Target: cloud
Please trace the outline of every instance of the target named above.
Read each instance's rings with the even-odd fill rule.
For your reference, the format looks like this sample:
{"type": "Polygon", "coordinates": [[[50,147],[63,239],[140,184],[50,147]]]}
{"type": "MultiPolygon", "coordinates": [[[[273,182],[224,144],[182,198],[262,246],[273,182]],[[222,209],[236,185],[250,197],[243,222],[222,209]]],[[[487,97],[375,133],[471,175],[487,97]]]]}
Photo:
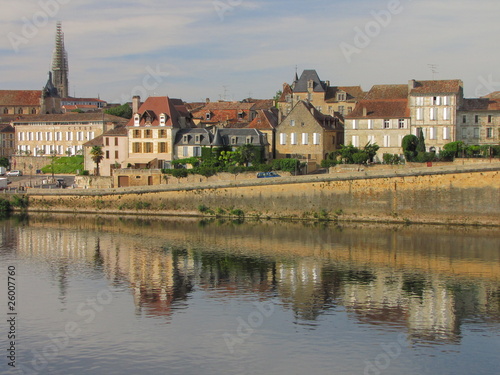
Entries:
{"type": "MultiPolygon", "coordinates": [[[[56,20],[62,20],[70,64],[70,91],[82,96],[95,96],[97,92],[107,100],[126,95],[143,80],[148,68],[159,66],[169,74],[152,94],[164,93],[190,101],[208,97],[218,100],[225,85],[230,96],[240,100],[251,92],[256,97],[270,97],[281,88],[284,80],[291,82],[296,64],[300,69],[316,69],[322,79],[341,85],[362,85],[364,89],[379,83],[405,83],[409,79],[432,79],[428,64],[438,64],[437,79],[460,78],[464,80],[466,93],[474,93],[479,77],[491,75],[500,81],[497,63],[500,53],[493,47],[498,27],[496,19],[500,6],[497,0],[418,1],[399,0],[400,12],[391,15],[389,22],[348,62],[340,47],[341,43],[355,44],[356,28],[364,30],[370,22],[378,22],[374,14],[383,14],[396,0],[361,0],[357,2],[317,0],[308,2],[292,0],[193,0],[188,3],[175,0],[112,1],[108,0],[64,0],[57,14],[15,53],[7,36],[12,32],[22,35],[23,20],[31,20],[40,10],[40,2],[20,0],[5,4],[0,19],[0,50],[2,54],[0,72],[5,78],[3,88],[39,88],[44,84],[51,61],[56,20]]],[[[39,0],[46,2],[63,0],[39,0]]]]}

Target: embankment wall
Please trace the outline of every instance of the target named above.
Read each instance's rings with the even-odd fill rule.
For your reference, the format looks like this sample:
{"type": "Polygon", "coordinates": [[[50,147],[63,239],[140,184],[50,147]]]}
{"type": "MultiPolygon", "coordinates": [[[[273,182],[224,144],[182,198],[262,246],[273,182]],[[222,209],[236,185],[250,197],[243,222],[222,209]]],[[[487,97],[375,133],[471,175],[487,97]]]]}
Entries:
{"type": "Polygon", "coordinates": [[[302,176],[273,179],[259,179],[237,182],[200,183],[181,186],[152,186],[140,188],[123,188],[99,190],[71,190],[43,192],[33,189],[29,190],[29,210],[46,212],[131,213],[154,215],[196,215],[221,216],[242,214],[246,217],[304,219],[324,220],[328,219],[365,221],[421,222],[428,223],[500,225],[500,168],[496,168],[456,171],[422,171],[406,172],[402,175],[356,172],[341,176],[302,176]]]}

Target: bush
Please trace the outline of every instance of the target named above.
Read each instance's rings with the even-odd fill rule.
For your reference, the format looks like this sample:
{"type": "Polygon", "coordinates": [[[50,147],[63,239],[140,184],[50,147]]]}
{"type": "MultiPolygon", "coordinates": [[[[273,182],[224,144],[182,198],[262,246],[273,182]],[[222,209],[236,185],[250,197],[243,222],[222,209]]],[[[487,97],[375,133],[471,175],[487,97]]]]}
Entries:
{"type": "Polygon", "coordinates": [[[199,166],[200,162],[200,158],[196,157],[190,157],[192,158],[178,159],[173,161],[172,164],[175,166],[189,164],[195,167],[199,166]]]}
{"type": "Polygon", "coordinates": [[[439,153],[439,160],[444,161],[453,161],[455,157],[455,152],[453,151],[442,149],[439,153]]]}
{"type": "Polygon", "coordinates": [[[2,198],[0,198],[0,212],[2,213],[6,213],[12,211],[12,206],[9,200],[2,198]]]}
{"type": "Polygon", "coordinates": [[[359,151],[352,154],[352,159],[354,164],[366,164],[369,158],[369,154],[367,152],[363,151],[359,151]]]}
{"type": "Polygon", "coordinates": [[[273,160],[272,166],[274,170],[280,170],[292,173],[296,171],[299,171],[300,167],[300,161],[296,159],[288,158],[284,159],[277,159],[273,160]]]}
{"type": "Polygon", "coordinates": [[[178,178],[182,178],[187,177],[188,173],[189,172],[185,169],[173,169],[171,174],[173,175],[171,176],[178,178]]]}
{"type": "Polygon", "coordinates": [[[431,152],[419,152],[416,157],[415,160],[417,162],[421,163],[430,162],[435,160],[435,153],[431,152]]]}
{"type": "Polygon", "coordinates": [[[336,166],[338,163],[338,161],[336,160],[329,159],[325,159],[321,161],[321,167],[323,168],[327,168],[336,166]]]}
{"type": "Polygon", "coordinates": [[[29,204],[28,197],[26,196],[22,196],[14,195],[12,198],[12,206],[17,207],[23,209],[28,207],[28,202],[29,204]]]}
{"type": "Polygon", "coordinates": [[[401,163],[401,159],[399,155],[397,154],[392,154],[386,153],[384,154],[383,155],[383,160],[384,164],[395,165],[399,164],[401,163]]]}

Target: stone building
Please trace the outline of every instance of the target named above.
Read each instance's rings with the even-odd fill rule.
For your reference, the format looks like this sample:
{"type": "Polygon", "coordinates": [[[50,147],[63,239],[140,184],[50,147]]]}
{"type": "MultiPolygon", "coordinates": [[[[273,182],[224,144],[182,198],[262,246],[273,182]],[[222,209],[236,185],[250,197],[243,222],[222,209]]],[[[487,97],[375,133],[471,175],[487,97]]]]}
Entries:
{"type": "Polygon", "coordinates": [[[486,98],[468,99],[464,99],[462,104],[457,113],[457,136],[455,140],[462,141],[466,144],[475,145],[498,145],[500,141],[500,99],[492,99],[485,97],[486,98]]]}
{"type": "Polygon", "coordinates": [[[344,143],[344,129],[338,118],[323,114],[316,109],[311,102],[301,101],[296,104],[288,115],[279,124],[276,129],[276,158],[297,158],[306,160],[317,167],[321,162],[331,152],[336,150],[340,144],[344,143]]]}
{"type": "Polygon", "coordinates": [[[351,114],[346,116],[345,123],[345,144],[351,144],[356,147],[363,147],[367,144],[376,144],[380,147],[374,161],[379,162],[383,161],[383,154],[387,153],[394,154],[402,154],[401,146],[403,137],[410,134],[410,126],[411,122],[407,99],[386,99],[384,100],[363,100],[358,103],[355,109],[351,114]]]}
{"type": "Polygon", "coordinates": [[[89,141],[84,144],[84,169],[95,173],[96,166],[94,161],[92,160],[90,152],[93,146],[97,146],[102,147],[103,157],[99,167],[99,174],[102,176],[112,176],[115,169],[121,168],[122,162],[128,158],[128,130],[123,126],[118,126],[89,141]]]}
{"type": "Polygon", "coordinates": [[[0,124],[0,157],[10,157],[15,151],[15,131],[13,127],[9,124],[0,124]]]}
{"type": "Polygon", "coordinates": [[[457,111],[463,103],[463,82],[460,80],[440,80],[422,81],[410,80],[408,84],[409,102],[412,134],[417,135],[419,131],[423,131],[426,147],[426,151],[432,151],[439,152],[445,144],[457,140],[456,130],[457,124],[457,111]]]}
{"type": "Polygon", "coordinates": [[[167,97],[149,97],[139,108],[140,97],[136,96],[133,99],[133,115],[127,124],[129,148],[128,149],[129,158],[123,161],[123,167],[144,168],[170,168],[170,164],[176,157],[174,146],[177,132],[181,129],[186,129],[195,127],[191,116],[181,99],[174,99],[167,97]]]}
{"type": "Polygon", "coordinates": [[[56,154],[62,156],[79,154],[83,152],[83,145],[106,131],[126,122],[127,120],[120,117],[99,113],[69,113],[65,114],[56,114],[33,116],[18,119],[12,123],[16,134],[16,152],[21,155],[28,155],[39,156],[56,154]]]}

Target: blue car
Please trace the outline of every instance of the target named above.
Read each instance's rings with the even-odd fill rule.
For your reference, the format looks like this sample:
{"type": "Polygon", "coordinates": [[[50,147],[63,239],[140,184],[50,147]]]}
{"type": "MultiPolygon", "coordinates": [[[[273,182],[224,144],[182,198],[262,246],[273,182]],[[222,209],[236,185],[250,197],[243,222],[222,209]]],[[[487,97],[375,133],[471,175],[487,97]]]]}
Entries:
{"type": "Polygon", "coordinates": [[[274,172],[260,172],[257,174],[257,178],[265,178],[280,177],[280,175],[274,172]]]}

